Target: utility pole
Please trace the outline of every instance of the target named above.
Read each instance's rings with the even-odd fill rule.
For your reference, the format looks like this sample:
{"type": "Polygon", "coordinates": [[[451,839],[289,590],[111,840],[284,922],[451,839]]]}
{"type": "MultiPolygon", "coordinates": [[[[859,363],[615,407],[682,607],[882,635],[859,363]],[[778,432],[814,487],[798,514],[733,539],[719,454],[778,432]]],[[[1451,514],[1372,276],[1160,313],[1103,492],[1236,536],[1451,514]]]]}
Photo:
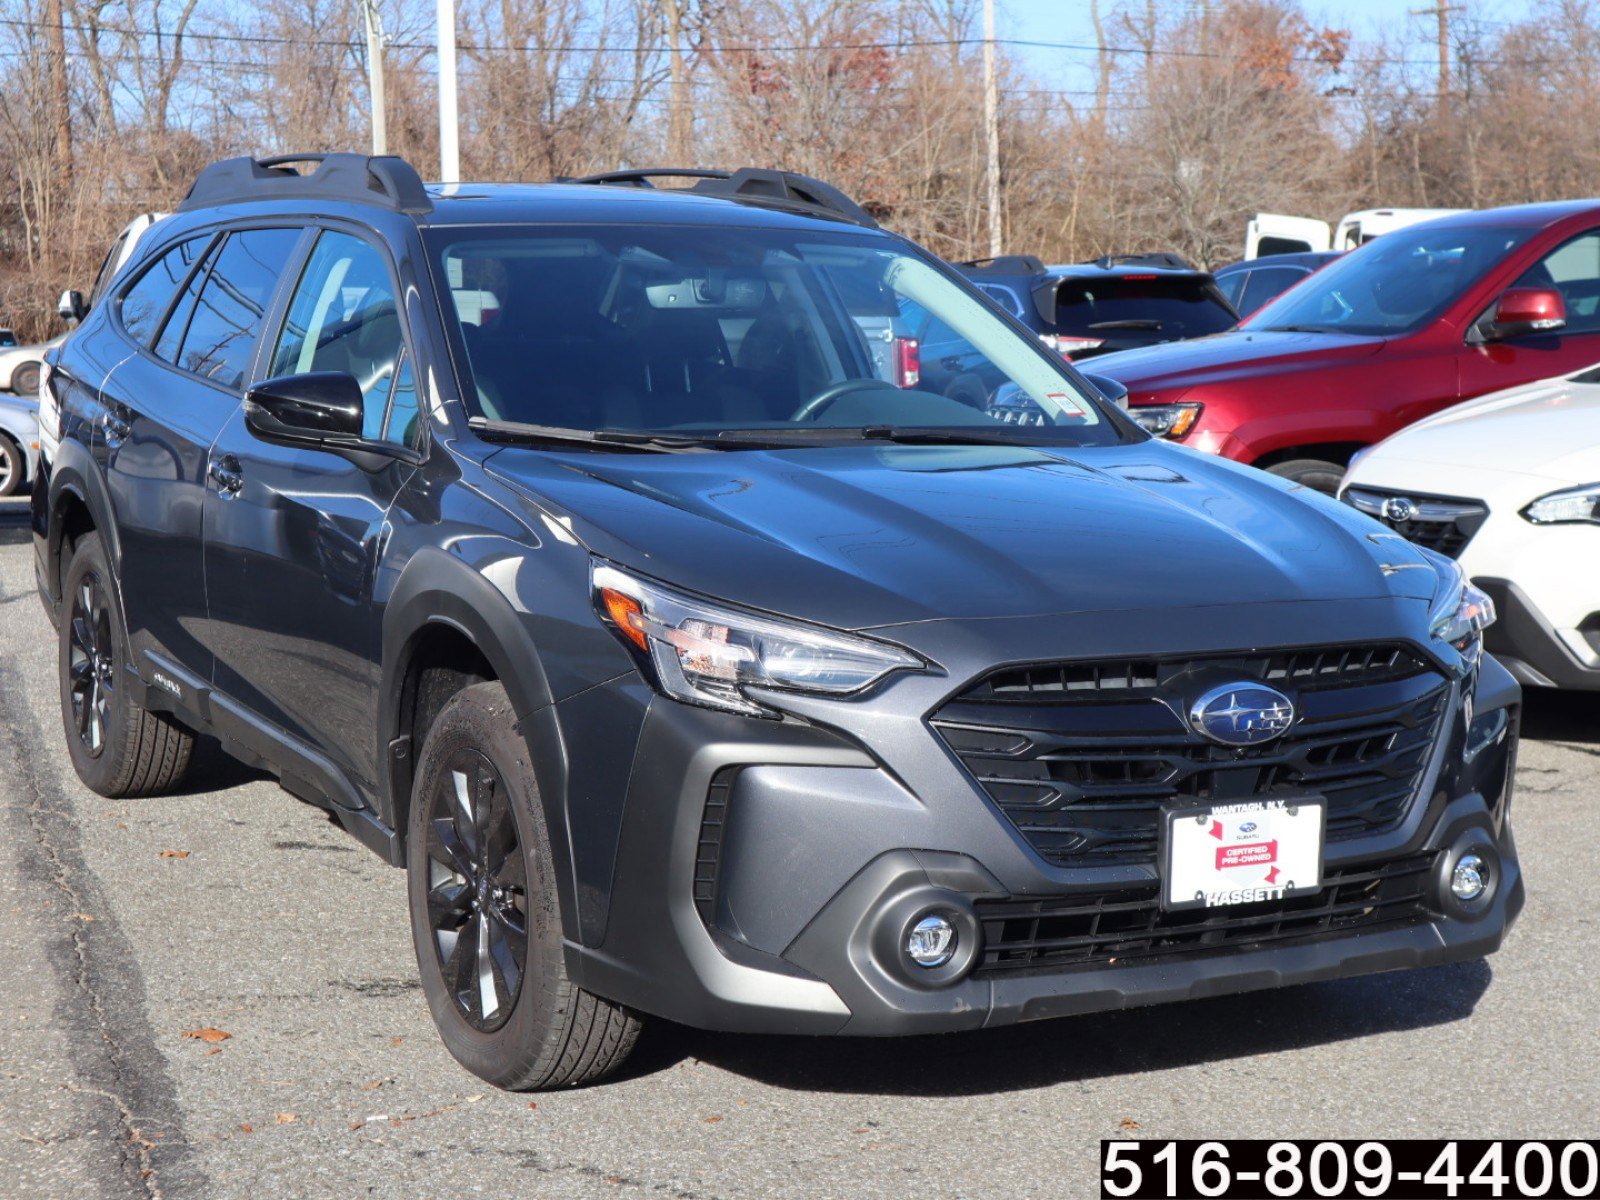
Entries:
{"type": "Polygon", "coordinates": [[[63,0],[47,0],[44,15],[44,24],[47,43],[50,120],[54,131],[56,169],[63,181],[70,173],[72,165],[72,144],[70,99],[66,69],[63,0]]]}
{"type": "Polygon", "coordinates": [[[460,182],[458,105],[456,70],[456,29],[454,0],[437,0],[439,119],[440,141],[440,180],[447,183],[460,182]]]}
{"type": "Polygon", "coordinates": [[[984,115],[986,135],[986,178],[989,233],[989,253],[991,257],[999,256],[1003,251],[999,148],[998,101],[995,56],[995,0],[985,0],[984,20],[985,28],[983,57],[984,79],[984,115]]]}
{"type": "Polygon", "coordinates": [[[361,0],[367,43],[371,114],[372,155],[387,155],[386,114],[382,26],[376,0],[361,0]]]}
{"type": "Polygon", "coordinates": [[[1449,95],[1451,83],[1449,36],[1449,13],[1464,11],[1463,6],[1450,4],[1445,0],[1437,0],[1434,7],[1412,11],[1412,16],[1434,16],[1437,22],[1438,76],[1438,95],[1441,100],[1449,95]]]}
{"type": "Polygon", "coordinates": [[[687,71],[682,52],[683,15],[682,0],[664,0],[664,12],[669,38],[670,68],[668,138],[668,159],[673,165],[690,167],[692,126],[689,104],[687,71]]]}

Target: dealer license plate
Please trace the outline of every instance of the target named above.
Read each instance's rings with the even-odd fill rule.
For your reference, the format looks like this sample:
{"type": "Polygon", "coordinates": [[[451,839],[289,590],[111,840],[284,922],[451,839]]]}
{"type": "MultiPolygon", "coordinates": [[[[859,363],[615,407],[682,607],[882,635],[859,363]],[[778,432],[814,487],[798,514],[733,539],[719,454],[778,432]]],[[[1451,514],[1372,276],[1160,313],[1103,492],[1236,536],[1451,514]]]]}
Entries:
{"type": "Polygon", "coordinates": [[[1170,810],[1165,813],[1161,851],[1163,908],[1180,909],[1273,901],[1321,890],[1326,803],[1320,799],[1215,805],[1207,808],[1170,810]]]}

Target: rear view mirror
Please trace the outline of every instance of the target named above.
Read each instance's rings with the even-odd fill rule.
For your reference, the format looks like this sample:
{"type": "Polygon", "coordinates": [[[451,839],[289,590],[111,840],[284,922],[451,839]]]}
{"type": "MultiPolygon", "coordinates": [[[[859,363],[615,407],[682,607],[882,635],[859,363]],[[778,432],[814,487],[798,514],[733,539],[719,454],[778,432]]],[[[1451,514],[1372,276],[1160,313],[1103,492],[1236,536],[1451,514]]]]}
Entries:
{"type": "Polygon", "coordinates": [[[1491,340],[1500,340],[1559,330],[1566,325],[1566,310],[1562,294],[1553,287],[1511,288],[1501,295],[1489,322],[1485,322],[1484,335],[1491,340]]]}
{"type": "Polygon", "coordinates": [[[262,440],[281,444],[340,447],[360,441],[363,423],[363,398],[359,383],[352,375],[341,372],[316,372],[270,379],[257,384],[246,393],[245,414],[247,427],[262,440]]]}
{"type": "Polygon", "coordinates": [[[58,314],[64,320],[72,322],[81,321],[88,311],[88,306],[81,292],[69,289],[63,292],[58,302],[58,314]]]}

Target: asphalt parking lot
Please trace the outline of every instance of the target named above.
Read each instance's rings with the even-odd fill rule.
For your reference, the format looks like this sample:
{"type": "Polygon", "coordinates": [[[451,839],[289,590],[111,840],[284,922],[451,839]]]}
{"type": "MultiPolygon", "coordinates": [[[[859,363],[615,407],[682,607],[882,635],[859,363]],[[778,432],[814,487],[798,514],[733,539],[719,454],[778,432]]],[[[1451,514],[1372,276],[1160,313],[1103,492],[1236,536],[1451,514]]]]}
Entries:
{"type": "Polygon", "coordinates": [[[1094,1195],[1098,1140],[1107,1137],[1594,1137],[1600,1105],[1600,892],[1592,828],[1600,763],[1600,697],[1531,697],[1512,817],[1530,888],[1527,909],[1501,954],[1479,963],[954,1037],[870,1043],[719,1036],[656,1028],[621,1081],[579,1092],[532,1096],[494,1092],[456,1066],[436,1039],[414,974],[402,879],[310,807],[213,751],[205,753],[184,794],[134,802],[106,802],[79,785],[63,752],[52,632],[35,596],[30,548],[21,540],[22,501],[0,503],[0,956],[0,1197],[340,1197],[372,1196],[1049,1197],[1094,1195]]]}

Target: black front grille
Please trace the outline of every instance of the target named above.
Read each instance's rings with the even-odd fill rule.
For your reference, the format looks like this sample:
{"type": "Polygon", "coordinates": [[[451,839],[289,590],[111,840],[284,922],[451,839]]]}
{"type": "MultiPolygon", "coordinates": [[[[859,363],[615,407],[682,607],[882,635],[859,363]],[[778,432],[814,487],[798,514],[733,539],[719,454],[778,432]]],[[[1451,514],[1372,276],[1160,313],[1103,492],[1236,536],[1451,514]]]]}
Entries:
{"type": "Polygon", "coordinates": [[[966,768],[1039,854],[1053,864],[1072,867],[1154,862],[1162,810],[1166,808],[1250,800],[1319,796],[1327,799],[1329,842],[1388,831],[1402,821],[1420,784],[1445,708],[1449,685],[1419,654],[1400,644],[1284,650],[1192,659],[1125,660],[1029,666],[998,671],[937,712],[932,723],[966,768]],[[1195,733],[1184,716],[1191,698],[1214,683],[1251,680],[1267,681],[1295,699],[1299,717],[1284,737],[1241,750],[1216,744],[1195,733]]]}
{"type": "Polygon", "coordinates": [[[1249,949],[1260,945],[1394,927],[1429,918],[1428,879],[1434,856],[1427,854],[1330,871],[1320,892],[1275,902],[1173,911],[1161,910],[1154,886],[1043,899],[979,900],[976,904],[986,940],[977,972],[987,974],[1106,965],[1169,956],[1249,949]]]}
{"type": "Polygon", "coordinates": [[[1488,507],[1480,501],[1469,499],[1427,496],[1361,487],[1350,487],[1342,494],[1345,502],[1379,519],[1401,536],[1418,545],[1453,558],[1459,555],[1488,516],[1488,507]]]}

